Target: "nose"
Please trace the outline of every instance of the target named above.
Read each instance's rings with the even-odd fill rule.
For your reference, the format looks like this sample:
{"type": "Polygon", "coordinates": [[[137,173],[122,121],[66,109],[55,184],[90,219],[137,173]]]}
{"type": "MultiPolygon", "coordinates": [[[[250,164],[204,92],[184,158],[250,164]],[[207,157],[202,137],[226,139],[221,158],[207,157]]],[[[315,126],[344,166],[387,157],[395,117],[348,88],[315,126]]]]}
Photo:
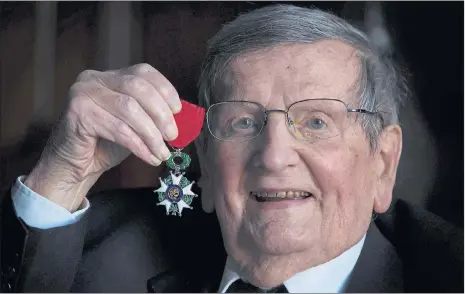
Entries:
{"type": "Polygon", "coordinates": [[[274,115],[268,116],[266,125],[262,129],[261,133],[258,137],[256,142],[258,150],[253,159],[253,163],[256,168],[259,168],[268,173],[281,173],[287,169],[297,165],[299,161],[299,156],[295,147],[296,142],[290,133],[287,125],[283,117],[284,113],[275,113],[274,115]]]}

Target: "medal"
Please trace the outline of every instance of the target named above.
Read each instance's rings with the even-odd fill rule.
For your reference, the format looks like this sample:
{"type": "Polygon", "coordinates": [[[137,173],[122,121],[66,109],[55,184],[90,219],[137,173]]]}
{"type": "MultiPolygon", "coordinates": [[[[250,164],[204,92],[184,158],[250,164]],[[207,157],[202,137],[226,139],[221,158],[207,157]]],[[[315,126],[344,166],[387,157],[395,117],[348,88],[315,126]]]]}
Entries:
{"type": "Polygon", "coordinates": [[[181,151],[196,138],[200,133],[204,121],[205,109],[190,103],[181,99],[182,109],[179,113],[174,115],[175,120],[178,128],[178,137],[174,140],[167,143],[174,149],[166,164],[170,170],[170,175],[163,179],[159,178],[160,183],[160,187],[153,191],[158,194],[158,201],[157,206],[164,206],[167,214],[182,216],[183,209],[194,209],[191,205],[194,198],[198,196],[190,190],[195,182],[187,179],[184,175],[184,170],[190,165],[191,159],[188,154],[181,151]]]}

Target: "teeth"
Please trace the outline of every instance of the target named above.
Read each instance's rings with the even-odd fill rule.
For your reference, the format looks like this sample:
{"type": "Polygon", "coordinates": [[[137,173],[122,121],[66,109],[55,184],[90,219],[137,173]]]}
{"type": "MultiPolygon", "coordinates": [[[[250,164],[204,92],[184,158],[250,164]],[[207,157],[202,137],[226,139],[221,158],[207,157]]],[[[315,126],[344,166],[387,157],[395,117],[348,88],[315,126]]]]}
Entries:
{"type": "Polygon", "coordinates": [[[292,191],[272,192],[266,192],[261,191],[257,192],[250,192],[251,196],[274,198],[272,197],[279,198],[292,198],[303,197],[307,197],[311,196],[311,193],[307,192],[297,191],[292,191]]]}
{"type": "Polygon", "coordinates": [[[268,197],[268,193],[266,192],[259,192],[255,195],[258,197],[268,197]]]}

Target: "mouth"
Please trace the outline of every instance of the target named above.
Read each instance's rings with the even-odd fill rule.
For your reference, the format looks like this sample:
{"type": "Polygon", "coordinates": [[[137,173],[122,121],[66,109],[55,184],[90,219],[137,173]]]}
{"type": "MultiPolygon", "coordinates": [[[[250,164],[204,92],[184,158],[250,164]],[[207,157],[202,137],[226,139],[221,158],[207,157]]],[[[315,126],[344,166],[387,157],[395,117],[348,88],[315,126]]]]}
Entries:
{"type": "Polygon", "coordinates": [[[262,191],[251,191],[250,196],[254,198],[257,202],[276,202],[290,200],[300,200],[308,198],[314,196],[310,193],[305,191],[278,191],[274,192],[262,191]]]}

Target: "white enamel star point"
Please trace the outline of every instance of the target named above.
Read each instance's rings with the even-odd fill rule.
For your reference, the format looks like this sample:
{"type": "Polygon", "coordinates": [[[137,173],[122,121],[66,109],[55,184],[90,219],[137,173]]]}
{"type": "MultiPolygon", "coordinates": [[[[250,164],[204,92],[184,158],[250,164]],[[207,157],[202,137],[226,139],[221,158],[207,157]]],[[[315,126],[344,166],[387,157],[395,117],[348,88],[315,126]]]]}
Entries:
{"type": "Polygon", "coordinates": [[[157,203],[157,207],[161,205],[165,206],[166,214],[169,215],[169,214],[182,216],[183,209],[194,209],[190,204],[192,202],[192,198],[197,196],[192,190],[192,185],[196,182],[189,182],[187,179],[183,178],[184,173],[176,175],[170,172],[170,177],[166,178],[163,181],[160,177],[160,187],[153,191],[159,194],[159,203],[157,203]]]}
{"type": "Polygon", "coordinates": [[[157,207],[159,205],[164,205],[166,209],[166,213],[167,215],[169,214],[172,203],[169,201],[165,199],[166,200],[160,201],[162,202],[157,203],[157,207]]]}

